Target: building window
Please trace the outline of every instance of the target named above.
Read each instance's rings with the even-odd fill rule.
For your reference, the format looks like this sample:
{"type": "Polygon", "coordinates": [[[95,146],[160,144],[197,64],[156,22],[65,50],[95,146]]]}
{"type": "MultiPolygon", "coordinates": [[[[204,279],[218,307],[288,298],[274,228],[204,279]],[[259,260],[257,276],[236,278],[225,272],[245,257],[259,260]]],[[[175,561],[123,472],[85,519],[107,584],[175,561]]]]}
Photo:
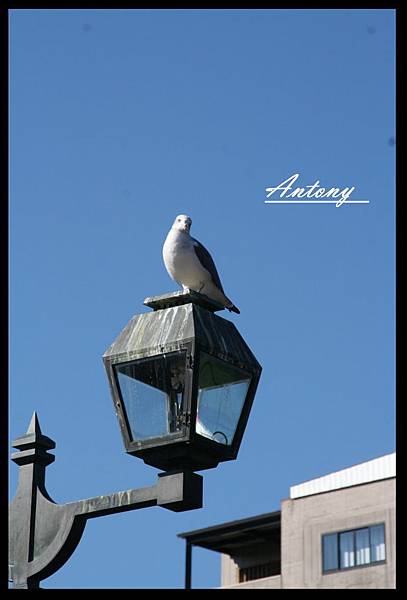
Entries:
{"type": "Polygon", "coordinates": [[[324,573],[372,564],[384,562],[386,558],[385,549],[385,528],[383,523],[377,525],[340,532],[325,534],[322,537],[322,547],[323,569],[324,573]]]}

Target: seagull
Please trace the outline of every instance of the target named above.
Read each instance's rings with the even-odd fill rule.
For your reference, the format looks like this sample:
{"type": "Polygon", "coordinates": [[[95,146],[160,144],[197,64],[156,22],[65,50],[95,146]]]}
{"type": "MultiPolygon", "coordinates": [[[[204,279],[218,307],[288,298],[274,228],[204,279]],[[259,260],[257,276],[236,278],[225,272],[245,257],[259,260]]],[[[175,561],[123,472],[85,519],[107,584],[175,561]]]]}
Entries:
{"type": "Polygon", "coordinates": [[[222,305],[230,311],[240,314],[239,310],[225,294],[214,262],[208,250],[197,240],[190,236],[190,230],[192,221],[189,216],[180,214],[176,217],[163,245],[163,258],[165,266],[170,276],[185,290],[190,289],[206,295],[222,305]]]}

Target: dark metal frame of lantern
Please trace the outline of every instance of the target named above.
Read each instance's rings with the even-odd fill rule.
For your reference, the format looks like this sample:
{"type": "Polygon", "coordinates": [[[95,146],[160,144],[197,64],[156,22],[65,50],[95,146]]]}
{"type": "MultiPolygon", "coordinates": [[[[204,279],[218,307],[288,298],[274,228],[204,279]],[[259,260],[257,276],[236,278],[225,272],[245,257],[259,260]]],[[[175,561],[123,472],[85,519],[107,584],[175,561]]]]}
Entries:
{"type": "MultiPolygon", "coordinates": [[[[213,313],[224,308],[205,296],[192,291],[184,291],[146,299],[143,303],[154,311],[134,316],[105,353],[103,358],[125,447],[127,453],[143,459],[145,463],[166,471],[185,469],[200,470],[216,467],[219,462],[236,459],[244,433],[262,369],[233,323],[213,313]],[[234,429],[233,440],[229,440],[222,431],[212,433],[212,439],[196,430],[197,416],[199,416],[198,402],[210,388],[202,388],[199,399],[200,370],[203,360],[218,367],[218,371],[235,371],[236,383],[230,373],[231,381],[218,387],[231,394],[231,387],[237,383],[247,382],[247,388],[234,429]],[[159,390],[175,408],[175,432],[163,431],[144,437],[133,434],[129,412],[134,409],[137,424],[137,410],[126,405],[122,385],[133,385],[119,375],[126,375],[126,371],[133,374],[134,386],[156,377],[156,385],[152,388],[159,390]],[[176,397],[176,388],[169,389],[168,379],[171,375],[171,363],[182,352],[185,356],[184,378],[181,373],[182,397],[176,397]]],[[[140,392],[145,394],[147,403],[151,390],[149,385],[140,392]]],[[[143,417],[143,403],[138,406],[139,422],[143,417]]],[[[216,394],[216,385],[211,390],[216,394]]]]}

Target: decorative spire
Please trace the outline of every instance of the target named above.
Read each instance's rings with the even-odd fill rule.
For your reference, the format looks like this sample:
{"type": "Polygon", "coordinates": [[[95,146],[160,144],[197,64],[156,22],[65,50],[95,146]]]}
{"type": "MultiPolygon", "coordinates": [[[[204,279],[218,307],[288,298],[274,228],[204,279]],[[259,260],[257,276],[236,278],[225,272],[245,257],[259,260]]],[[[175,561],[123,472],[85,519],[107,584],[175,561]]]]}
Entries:
{"type": "Polygon", "coordinates": [[[27,434],[33,434],[37,436],[41,436],[42,434],[38,418],[36,411],[34,411],[27,431],[27,434]]]}
{"type": "Polygon", "coordinates": [[[55,448],[55,442],[50,438],[42,434],[38,418],[36,411],[34,411],[28,428],[26,434],[18,438],[12,442],[12,446],[20,451],[12,454],[11,459],[19,465],[34,463],[45,466],[53,462],[55,459],[54,455],[48,454],[48,450],[55,448]]]}

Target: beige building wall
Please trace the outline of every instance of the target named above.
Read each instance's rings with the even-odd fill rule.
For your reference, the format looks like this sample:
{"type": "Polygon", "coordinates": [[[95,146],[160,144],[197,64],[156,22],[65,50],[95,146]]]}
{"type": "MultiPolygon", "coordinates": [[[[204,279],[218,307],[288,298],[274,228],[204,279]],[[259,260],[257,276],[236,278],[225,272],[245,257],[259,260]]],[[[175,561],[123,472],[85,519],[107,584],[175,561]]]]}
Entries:
{"type": "Polygon", "coordinates": [[[395,588],[395,478],[393,478],[303,497],[281,501],[281,588],[395,588]],[[378,565],[369,565],[327,574],[322,574],[322,534],[371,525],[385,522],[386,548],[386,563],[378,565]]]}
{"type": "Polygon", "coordinates": [[[239,583],[239,567],[237,563],[234,558],[225,554],[221,554],[221,586],[226,587],[234,585],[239,583]]]}

